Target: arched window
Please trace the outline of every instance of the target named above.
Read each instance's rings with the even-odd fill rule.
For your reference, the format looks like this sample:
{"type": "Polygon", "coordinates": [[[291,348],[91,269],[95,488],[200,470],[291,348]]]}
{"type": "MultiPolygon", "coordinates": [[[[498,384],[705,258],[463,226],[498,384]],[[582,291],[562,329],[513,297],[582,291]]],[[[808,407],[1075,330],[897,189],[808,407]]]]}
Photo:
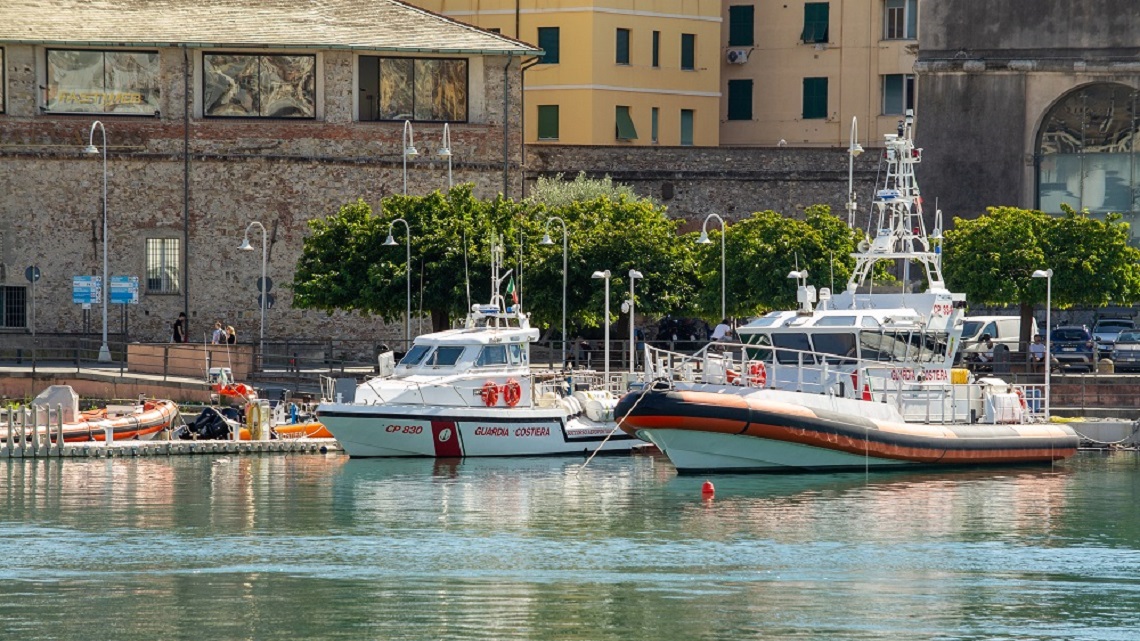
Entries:
{"type": "Polygon", "coordinates": [[[1082,87],[1071,92],[1054,105],[1044,119],[1037,146],[1038,172],[1038,209],[1050,213],[1060,213],[1062,202],[1078,210],[1086,209],[1092,214],[1102,216],[1109,213],[1122,213],[1125,221],[1133,223],[1133,235],[1137,238],[1136,220],[1140,210],[1140,160],[1137,138],[1139,121],[1140,91],[1122,84],[1102,83],[1082,87]]]}

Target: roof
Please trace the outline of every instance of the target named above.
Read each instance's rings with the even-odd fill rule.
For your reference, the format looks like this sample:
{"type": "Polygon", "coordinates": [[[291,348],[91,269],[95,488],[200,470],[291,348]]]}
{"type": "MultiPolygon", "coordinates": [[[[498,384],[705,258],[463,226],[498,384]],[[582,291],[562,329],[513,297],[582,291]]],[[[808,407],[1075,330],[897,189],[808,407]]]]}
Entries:
{"type": "Polygon", "coordinates": [[[129,46],[248,47],[294,49],[351,49],[355,50],[502,55],[537,55],[542,49],[394,0],[155,0],[5,0],[0,3],[0,42],[81,46],[129,46]]]}

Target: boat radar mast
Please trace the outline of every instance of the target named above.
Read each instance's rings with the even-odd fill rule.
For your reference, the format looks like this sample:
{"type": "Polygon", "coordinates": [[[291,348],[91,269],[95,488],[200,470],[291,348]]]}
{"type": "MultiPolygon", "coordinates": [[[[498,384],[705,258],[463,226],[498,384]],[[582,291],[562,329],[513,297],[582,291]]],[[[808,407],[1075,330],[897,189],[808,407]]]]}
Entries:
{"type": "MultiPolygon", "coordinates": [[[[909,279],[909,266],[912,261],[921,264],[925,272],[931,292],[946,291],[941,271],[941,211],[936,211],[933,235],[927,236],[923,214],[923,201],[914,175],[914,166],[921,161],[922,149],[914,146],[913,139],[914,119],[913,110],[907,110],[904,120],[899,122],[897,133],[885,135],[884,159],[888,162],[883,187],[875,192],[869,216],[877,231],[873,239],[868,238],[860,242],[853,256],[856,260],[856,266],[846,289],[852,296],[871,274],[875,262],[902,259],[904,272],[904,291],[909,279]]],[[[849,201],[846,209],[853,214],[856,207],[851,175],[849,173],[849,201]]],[[[850,154],[857,148],[862,151],[854,139],[856,128],[853,120],[850,154]]]]}

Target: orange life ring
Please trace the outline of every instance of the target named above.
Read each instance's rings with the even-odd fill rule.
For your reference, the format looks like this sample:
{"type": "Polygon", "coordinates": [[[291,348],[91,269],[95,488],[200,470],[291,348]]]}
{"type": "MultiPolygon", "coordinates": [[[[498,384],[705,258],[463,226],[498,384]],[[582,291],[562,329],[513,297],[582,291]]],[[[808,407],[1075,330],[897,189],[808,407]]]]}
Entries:
{"type": "Polygon", "coordinates": [[[764,366],[763,362],[756,361],[749,363],[749,383],[754,386],[759,387],[765,387],[767,379],[765,364],[764,366]]]}
{"type": "Polygon", "coordinates": [[[1023,410],[1028,410],[1027,404],[1023,389],[1018,386],[1015,390],[1021,406],[1023,410]]]}
{"type": "Polygon", "coordinates": [[[485,405],[489,407],[497,404],[499,396],[499,387],[492,381],[488,380],[483,385],[480,392],[480,395],[485,405]]]}
{"type": "Polygon", "coordinates": [[[741,378],[735,371],[731,370],[726,370],[726,380],[728,384],[739,384],[741,379],[741,378]]]}
{"type": "Polygon", "coordinates": [[[504,401],[508,406],[513,407],[517,405],[521,399],[521,386],[517,380],[512,378],[507,380],[506,384],[503,387],[503,393],[504,401]]]}

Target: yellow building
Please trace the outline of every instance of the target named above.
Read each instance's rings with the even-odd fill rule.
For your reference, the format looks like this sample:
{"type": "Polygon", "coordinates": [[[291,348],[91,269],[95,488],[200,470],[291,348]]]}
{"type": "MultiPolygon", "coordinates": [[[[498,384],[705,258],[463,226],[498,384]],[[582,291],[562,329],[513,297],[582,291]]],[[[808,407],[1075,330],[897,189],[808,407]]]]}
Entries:
{"type": "Polygon", "coordinates": [[[724,4],[721,58],[723,100],[721,113],[720,140],[722,145],[846,146],[849,142],[852,117],[858,117],[858,135],[863,144],[878,144],[884,133],[893,132],[905,109],[914,108],[915,90],[913,67],[917,50],[917,0],[853,0],[760,2],[756,0],[726,0],[724,4]]]}
{"type": "Polygon", "coordinates": [[[719,77],[724,61],[721,3],[711,0],[640,0],[632,3],[613,0],[411,0],[414,5],[542,47],[546,53],[524,73],[524,139],[527,144],[718,146],[723,110],[719,77]]]}

